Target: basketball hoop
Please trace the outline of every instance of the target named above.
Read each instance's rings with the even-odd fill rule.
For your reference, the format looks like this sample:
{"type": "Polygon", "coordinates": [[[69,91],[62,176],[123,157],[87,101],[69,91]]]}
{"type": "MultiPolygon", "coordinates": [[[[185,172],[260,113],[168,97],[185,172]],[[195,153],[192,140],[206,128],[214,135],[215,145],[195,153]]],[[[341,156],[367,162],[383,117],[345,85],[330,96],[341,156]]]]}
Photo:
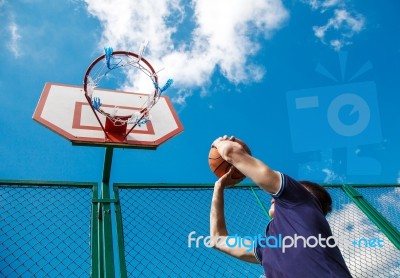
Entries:
{"type": "Polygon", "coordinates": [[[150,121],[150,111],[157,102],[163,92],[171,86],[173,80],[169,79],[163,87],[159,86],[157,73],[149,62],[142,57],[145,49],[146,45],[142,46],[138,54],[125,51],[115,51],[111,48],[105,48],[105,54],[99,57],[92,62],[85,73],[83,85],[85,96],[95,115],[99,123],[108,138],[109,133],[124,135],[121,139],[125,139],[128,134],[137,126],[143,125],[150,121]],[[124,109],[124,106],[129,105],[129,99],[121,99],[117,105],[112,106],[103,104],[104,95],[100,97],[96,95],[96,88],[100,88],[103,90],[110,90],[110,94],[109,98],[117,98],[123,95],[119,96],[112,90],[124,84],[131,78],[139,74],[145,74],[151,81],[151,89],[147,88],[148,92],[139,92],[144,93],[142,102],[135,111],[124,109]],[[105,127],[99,117],[98,113],[106,117],[105,127]],[[128,124],[133,126],[127,131],[128,124]]]}

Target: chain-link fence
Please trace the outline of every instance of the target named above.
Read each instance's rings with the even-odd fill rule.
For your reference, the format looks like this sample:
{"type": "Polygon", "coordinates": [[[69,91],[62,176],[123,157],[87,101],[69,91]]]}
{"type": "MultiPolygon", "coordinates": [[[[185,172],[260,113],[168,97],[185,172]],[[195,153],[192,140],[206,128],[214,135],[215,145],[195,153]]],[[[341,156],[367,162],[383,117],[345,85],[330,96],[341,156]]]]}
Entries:
{"type": "Polygon", "coordinates": [[[363,187],[357,188],[358,192],[374,207],[390,222],[400,231],[400,211],[399,207],[400,201],[400,186],[396,187],[390,186],[381,186],[377,187],[363,187]]]}
{"type": "MultiPolygon", "coordinates": [[[[184,188],[177,186],[154,188],[157,186],[129,185],[119,185],[119,192],[123,221],[125,257],[128,277],[260,277],[263,272],[262,266],[242,262],[205,246],[203,237],[198,241],[189,240],[190,232],[195,239],[209,235],[209,216],[212,188],[184,188]]],[[[333,211],[328,217],[332,230],[347,264],[354,277],[400,277],[399,250],[367,216],[339,185],[338,187],[327,187],[333,199],[333,211]],[[375,246],[368,246],[371,239],[375,239],[375,246]],[[382,247],[376,245],[378,238],[382,247]]],[[[226,190],[225,203],[225,213],[228,230],[231,235],[262,235],[269,220],[266,212],[270,205],[270,196],[257,188],[243,187],[226,190]]],[[[396,225],[400,211],[398,204],[392,202],[399,194],[398,187],[364,187],[359,190],[379,211],[396,225]]]]}
{"type": "MultiPolygon", "coordinates": [[[[119,191],[123,216],[127,270],[130,277],[155,277],[166,276],[173,277],[177,276],[184,277],[259,277],[263,270],[257,265],[245,263],[205,247],[203,240],[188,243],[188,237],[191,232],[194,238],[209,235],[209,213],[212,188],[172,188],[162,189],[142,188],[140,189],[123,189],[119,191]]],[[[251,191],[247,189],[236,189],[226,191],[226,204],[225,208],[229,231],[232,235],[238,233],[249,235],[256,234],[264,229],[269,220],[257,204],[251,191]]]]}
{"type": "MultiPolygon", "coordinates": [[[[327,188],[333,199],[333,211],[328,217],[329,222],[334,236],[338,239],[338,244],[344,258],[353,276],[362,278],[367,277],[380,277],[384,278],[391,277],[400,277],[400,264],[399,262],[400,252],[386,236],[360,209],[340,188],[327,188]],[[382,240],[378,245],[378,239],[382,240]]],[[[376,194],[377,199],[388,192],[382,188],[363,188],[364,195],[376,194]]],[[[385,204],[376,202],[375,205],[381,207],[385,204]]],[[[400,210],[397,205],[397,215],[400,210]]]]}
{"type": "Polygon", "coordinates": [[[22,184],[14,185],[1,184],[0,190],[0,277],[89,277],[91,261],[90,244],[90,233],[92,189],[90,185],[81,185],[77,187],[54,185],[26,185],[22,184]]]}
{"type": "MultiPolygon", "coordinates": [[[[153,185],[115,184],[110,198],[98,196],[97,184],[76,184],[0,182],[0,277],[108,277],[109,269],[119,277],[260,277],[264,273],[261,265],[245,263],[206,246],[205,237],[209,235],[209,220],[210,204],[213,191],[212,185],[184,185],[163,184],[153,185]]],[[[328,217],[334,235],[353,277],[400,277],[400,263],[399,238],[400,194],[399,185],[387,186],[358,186],[339,185],[326,187],[333,198],[333,211],[328,217]]],[[[228,230],[231,235],[262,235],[269,220],[268,213],[271,197],[256,187],[243,186],[225,190],[225,213],[228,230]]]]}

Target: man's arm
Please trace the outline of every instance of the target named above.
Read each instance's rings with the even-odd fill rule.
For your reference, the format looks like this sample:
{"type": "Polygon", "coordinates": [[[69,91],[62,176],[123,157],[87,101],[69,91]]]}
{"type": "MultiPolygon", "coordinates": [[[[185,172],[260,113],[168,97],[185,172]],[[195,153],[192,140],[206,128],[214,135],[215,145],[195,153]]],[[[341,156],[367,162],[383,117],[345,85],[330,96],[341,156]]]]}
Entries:
{"type": "Polygon", "coordinates": [[[225,136],[217,139],[213,142],[213,146],[216,147],[222,158],[239,170],[242,173],[249,178],[254,182],[261,188],[269,193],[274,194],[278,192],[280,188],[281,182],[281,177],[279,173],[273,170],[260,160],[252,156],[246,152],[242,145],[234,140],[239,140],[233,137],[227,138],[229,137],[225,136]]]}
{"type": "MultiPolygon", "coordinates": [[[[233,246],[231,247],[226,244],[226,242],[229,236],[227,230],[225,221],[224,210],[224,189],[229,186],[235,184],[230,181],[230,175],[233,171],[229,171],[229,172],[219,179],[215,184],[214,191],[212,199],[210,215],[210,235],[213,240],[213,246],[214,248],[234,257],[247,262],[255,263],[259,263],[254,254],[252,247],[254,243],[249,240],[245,240],[244,244],[237,246],[233,246]]],[[[232,239],[233,240],[243,240],[240,238],[232,239]]],[[[234,243],[229,243],[230,246],[234,243]]]]}

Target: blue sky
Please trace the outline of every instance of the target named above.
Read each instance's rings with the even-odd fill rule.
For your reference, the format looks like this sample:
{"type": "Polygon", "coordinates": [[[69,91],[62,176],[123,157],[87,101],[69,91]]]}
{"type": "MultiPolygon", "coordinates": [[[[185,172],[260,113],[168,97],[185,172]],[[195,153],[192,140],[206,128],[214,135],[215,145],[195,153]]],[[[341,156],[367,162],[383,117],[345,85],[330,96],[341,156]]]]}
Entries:
{"type": "Polygon", "coordinates": [[[112,180],[118,182],[213,183],[215,178],[208,168],[207,157],[211,141],[224,134],[233,135],[246,141],[254,155],[276,169],[298,178],[328,183],[400,183],[400,138],[397,112],[400,102],[400,35],[399,2],[391,0],[381,4],[374,1],[314,0],[282,1],[158,1],[156,6],[141,0],[133,5],[128,1],[4,1],[0,3],[1,52],[0,85],[1,156],[0,179],[84,181],[99,181],[102,173],[104,148],[72,146],[70,142],[31,119],[45,82],[81,85],[87,66],[97,57],[103,54],[104,47],[136,52],[144,40],[150,41],[144,56],[158,68],[165,68],[163,74],[174,79],[174,85],[165,92],[171,99],[184,127],[184,132],[160,146],[156,151],[124,149],[114,149],[112,180]]]}

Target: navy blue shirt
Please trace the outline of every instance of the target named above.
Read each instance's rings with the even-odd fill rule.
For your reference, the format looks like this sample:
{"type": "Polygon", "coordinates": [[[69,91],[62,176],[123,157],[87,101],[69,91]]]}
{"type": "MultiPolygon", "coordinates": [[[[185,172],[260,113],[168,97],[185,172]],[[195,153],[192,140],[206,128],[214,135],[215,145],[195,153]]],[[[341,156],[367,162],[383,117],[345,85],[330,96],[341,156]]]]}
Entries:
{"type": "MultiPolygon", "coordinates": [[[[266,237],[255,245],[254,252],[256,257],[263,266],[267,278],[283,277],[293,277],[297,278],[304,277],[310,278],[315,277],[321,278],[326,277],[352,277],[339,250],[334,241],[330,227],[324,215],[320,205],[318,199],[314,196],[298,182],[286,175],[281,174],[282,180],[280,189],[278,193],[271,195],[275,200],[275,208],[273,221],[272,219],[266,229],[266,237]],[[328,247],[326,241],[321,240],[325,247],[320,246],[315,239],[309,239],[309,245],[299,237],[297,243],[297,247],[288,247],[284,249],[276,246],[276,239],[283,238],[288,235],[293,239],[301,236],[306,239],[310,237],[326,239],[330,238],[329,245],[334,247],[328,247]]],[[[287,239],[285,243],[289,244],[291,240],[287,239]]]]}

